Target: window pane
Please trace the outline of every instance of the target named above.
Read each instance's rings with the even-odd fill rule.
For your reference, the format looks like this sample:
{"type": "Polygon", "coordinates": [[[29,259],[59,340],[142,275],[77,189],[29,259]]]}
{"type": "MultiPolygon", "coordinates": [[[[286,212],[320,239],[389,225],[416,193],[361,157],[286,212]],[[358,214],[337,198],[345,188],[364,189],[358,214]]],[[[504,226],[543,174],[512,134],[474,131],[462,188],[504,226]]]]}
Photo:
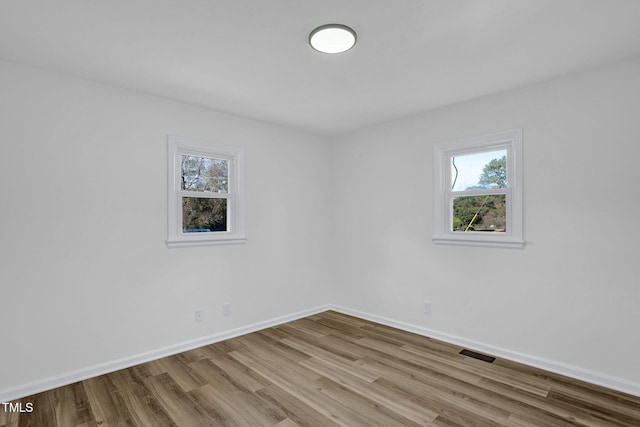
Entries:
{"type": "Polygon", "coordinates": [[[182,180],[181,189],[188,191],[228,193],[228,160],[185,155],[181,155],[181,176],[182,180]]]}
{"type": "Polygon", "coordinates": [[[183,197],[182,200],[183,224],[183,233],[204,232],[214,232],[227,231],[227,199],[211,198],[183,197]]]}
{"type": "Polygon", "coordinates": [[[481,152],[451,157],[451,188],[455,191],[460,191],[496,187],[503,188],[507,186],[506,166],[507,160],[507,150],[497,150],[499,151],[481,152]]]}
{"type": "Polygon", "coordinates": [[[495,195],[469,196],[455,197],[453,200],[453,215],[452,230],[457,231],[467,232],[474,231],[505,232],[507,227],[506,220],[506,195],[495,195]]]}

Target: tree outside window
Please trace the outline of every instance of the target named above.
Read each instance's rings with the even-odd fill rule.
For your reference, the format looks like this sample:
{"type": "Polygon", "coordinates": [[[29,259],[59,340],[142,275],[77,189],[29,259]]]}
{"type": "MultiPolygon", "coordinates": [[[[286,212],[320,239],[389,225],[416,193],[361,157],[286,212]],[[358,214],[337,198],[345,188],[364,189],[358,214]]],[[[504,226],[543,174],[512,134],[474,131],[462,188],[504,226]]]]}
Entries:
{"type": "Polygon", "coordinates": [[[520,248],[524,247],[522,156],[522,129],[514,129],[493,134],[467,138],[434,144],[433,168],[434,172],[434,243],[463,245],[520,248]]]}

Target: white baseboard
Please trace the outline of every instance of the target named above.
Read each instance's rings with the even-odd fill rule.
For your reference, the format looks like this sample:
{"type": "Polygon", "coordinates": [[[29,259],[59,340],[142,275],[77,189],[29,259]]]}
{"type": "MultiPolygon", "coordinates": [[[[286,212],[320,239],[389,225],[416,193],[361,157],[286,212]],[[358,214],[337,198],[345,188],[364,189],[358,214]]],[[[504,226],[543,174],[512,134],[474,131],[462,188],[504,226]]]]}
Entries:
{"type": "Polygon", "coordinates": [[[554,361],[505,349],[488,344],[418,326],[387,318],[331,304],[330,309],[348,315],[432,338],[484,353],[555,373],[640,397],[640,384],[623,379],[554,361]]]}
{"type": "Polygon", "coordinates": [[[501,348],[480,342],[379,316],[336,305],[329,304],[248,325],[243,327],[207,336],[132,356],[62,374],[19,386],[0,390],[0,402],[6,402],[108,373],[218,342],[326,311],[331,310],[435,339],[549,371],[640,397],[640,384],[622,379],[557,362],[501,348]]]}
{"type": "Polygon", "coordinates": [[[326,311],[330,309],[330,305],[324,305],[295,313],[275,318],[192,340],[105,363],[50,377],[16,387],[0,390],[0,402],[8,402],[20,398],[87,379],[179,353],[229,339],[260,330],[326,311]]]}

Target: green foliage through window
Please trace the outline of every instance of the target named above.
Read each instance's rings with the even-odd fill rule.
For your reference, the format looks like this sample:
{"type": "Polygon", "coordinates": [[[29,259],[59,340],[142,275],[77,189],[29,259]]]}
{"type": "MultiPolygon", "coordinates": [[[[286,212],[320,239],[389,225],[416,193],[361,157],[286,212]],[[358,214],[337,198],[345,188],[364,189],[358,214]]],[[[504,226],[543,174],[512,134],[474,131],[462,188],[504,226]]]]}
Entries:
{"type": "Polygon", "coordinates": [[[502,232],[506,231],[506,197],[503,193],[499,195],[463,196],[454,198],[453,205],[453,222],[452,226],[454,231],[493,231],[502,232]]]}
{"type": "Polygon", "coordinates": [[[484,135],[480,135],[433,143],[433,199],[434,211],[433,220],[434,228],[432,241],[436,244],[505,248],[523,248],[525,244],[524,235],[522,155],[522,129],[517,128],[484,135]]]}
{"type": "Polygon", "coordinates": [[[479,185],[483,188],[489,188],[494,185],[500,188],[505,188],[507,185],[507,160],[506,155],[499,159],[494,159],[484,166],[482,175],[480,176],[479,185]]]}
{"type": "Polygon", "coordinates": [[[182,197],[183,225],[183,232],[206,232],[227,231],[227,200],[218,198],[210,198],[182,197]]]}
{"type": "MultiPolygon", "coordinates": [[[[502,194],[486,194],[482,195],[469,195],[454,197],[453,202],[453,209],[452,230],[457,231],[498,231],[502,232],[506,231],[506,196],[502,194]]],[[[493,158],[482,167],[482,172],[477,179],[477,183],[466,187],[464,191],[484,190],[507,187],[507,157],[504,155],[499,158],[493,158]]],[[[500,154],[505,151],[497,151],[498,152],[478,153],[461,156],[462,172],[468,176],[478,176],[472,174],[473,164],[488,154],[500,154]]],[[[458,176],[459,169],[456,165],[456,157],[452,157],[452,166],[456,173],[453,177],[454,187],[458,176]]]]}

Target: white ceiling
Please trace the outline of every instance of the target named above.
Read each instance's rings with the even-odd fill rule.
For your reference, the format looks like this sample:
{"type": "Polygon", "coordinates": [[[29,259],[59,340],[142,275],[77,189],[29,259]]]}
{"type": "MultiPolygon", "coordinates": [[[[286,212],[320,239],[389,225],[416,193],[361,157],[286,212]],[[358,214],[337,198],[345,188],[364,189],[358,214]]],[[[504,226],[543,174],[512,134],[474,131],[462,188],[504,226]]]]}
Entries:
{"type": "Polygon", "coordinates": [[[0,0],[0,58],[128,88],[214,109],[325,135],[336,134],[585,69],[640,56],[640,0],[0,0]],[[309,47],[307,39],[311,29],[328,22],[349,25],[358,32],[358,42],[354,49],[339,55],[320,54],[309,47]]]}

